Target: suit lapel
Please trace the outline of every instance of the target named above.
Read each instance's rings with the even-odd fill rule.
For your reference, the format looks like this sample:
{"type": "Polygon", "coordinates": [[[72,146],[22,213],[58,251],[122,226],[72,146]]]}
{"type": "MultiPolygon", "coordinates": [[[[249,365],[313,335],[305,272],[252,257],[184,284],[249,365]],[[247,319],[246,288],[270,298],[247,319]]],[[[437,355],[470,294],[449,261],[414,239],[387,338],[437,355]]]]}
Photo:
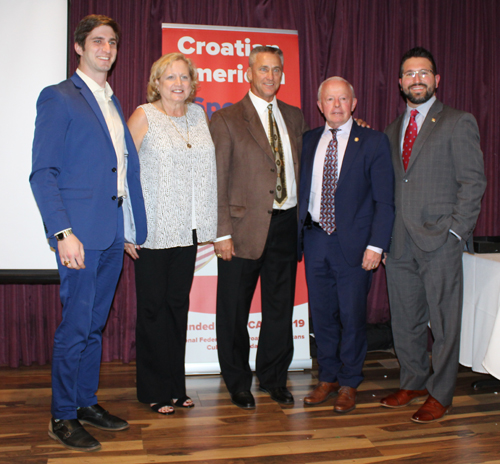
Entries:
{"type": "MultiPolygon", "coordinates": [[[[87,102],[92,110],[99,121],[106,135],[114,149],[108,127],[98,103],[95,97],[88,87],[78,75],[79,74],[74,74],[71,79],[75,85],[80,91],[81,94],[87,102]]],[[[113,100],[116,104],[116,99],[113,94],[113,100]]],[[[121,109],[117,112],[119,112],[122,118],[121,109]]],[[[116,107],[119,108],[119,106],[116,107]]]]}
{"type": "Polygon", "coordinates": [[[337,189],[340,187],[350,168],[359,151],[362,135],[361,130],[354,120],[350,133],[347,146],[344,155],[340,172],[339,181],[338,179],[337,189]]]}
{"type": "Polygon", "coordinates": [[[247,122],[247,129],[266,155],[267,155],[274,164],[275,162],[273,153],[267,135],[260,118],[250,98],[247,94],[242,101],[244,108],[244,118],[247,122]]]}
{"type": "Polygon", "coordinates": [[[113,94],[111,98],[114,103],[119,115],[123,125],[124,129],[124,135],[126,152],[129,153],[131,149],[135,149],[135,146],[129,130],[125,120],[121,106],[117,97],[113,94]]]}
{"type": "Polygon", "coordinates": [[[284,105],[280,104],[280,100],[277,100],[279,109],[284,121],[286,126],[292,154],[293,161],[298,168],[299,164],[299,154],[296,147],[295,143],[295,139],[290,135],[295,133],[292,127],[291,116],[289,113],[288,108],[284,105]]]}
{"type": "Polygon", "coordinates": [[[301,183],[303,178],[306,183],[307,199],[309,198],[309,194],[311,189],[312,179],[316,150],[324,130],[324,125],[313,130],[311,135],[308,139],[308,143],[304,146],[303,153],[303,166],[302,164],[303,171],[301,174],[301,183]]]}
{"type": "Polygon", "coordinates": [[[393,165],[397,175],[404,174],[404,170],[402,158],[401,145],[401,137],[403,137],[402,130],[402,126],[405,112],[396,119],[394,129],[390,138],[391,149],[393,160],[393,165]]]}
{"type": "Polygon", "coordinates": [[[440,117],[442,111],[443,105],[440,101],[436,100],[429,110],[429,111],[419,132],[415,140],[412,150],[411,155],[408,166],[407,172],[409,172],[414,164],[421,150],[427,139],[432,132],[436,126],[436,124],[440,117]]]}

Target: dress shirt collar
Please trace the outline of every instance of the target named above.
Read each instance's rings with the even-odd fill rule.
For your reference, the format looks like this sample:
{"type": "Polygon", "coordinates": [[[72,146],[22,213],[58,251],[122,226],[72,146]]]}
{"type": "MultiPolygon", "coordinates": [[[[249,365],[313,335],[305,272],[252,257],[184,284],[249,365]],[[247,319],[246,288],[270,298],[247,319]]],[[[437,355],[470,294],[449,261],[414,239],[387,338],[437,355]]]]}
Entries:
{"type": "Polygon", "coordinates": [[[252,102],[256,110],[259,114],[261,114],[268,111],[268,106],[271,102],[273,105],[273,112],[278,109],[276,96],[274,96],[272,101],[268,102],[255,95],[250,89],[249,91],[249,95],[252,102]]]}
{"type": "Polygon", "coordinates": [[[434,95],[431,99],[415,108],[411,107],[407,104],[406,113],[405,118],[409,119],[412,110],[417,109],[420,115],[425,119],[429,110],[436,100],[436,96],[434,95]]]}
{"type": "MultiPolygon", "coordinates": [[[[337,133],[337,139],[338,137],[347,138],[348,140],[353,123],[353,119],[351,116],[348,121],[344,124],[338,128],[339,130],[337,133]]],[[[324,136],[326,135],[331,136],[331,129],[332,129],[326,121],[324,130],[323,135],[324,136]]]]}
{"type": "Polygon", "coordinates": [[[113,94],[113,91],[107,81],[104,88],[102,87],[95,81],[78,68],[77,67],[76,73],[84,82],[89,88],[92,92],[94,94],[98,93],[102,95],[102,92],[104,92],[105,101],[110,101],[113,94]]]}

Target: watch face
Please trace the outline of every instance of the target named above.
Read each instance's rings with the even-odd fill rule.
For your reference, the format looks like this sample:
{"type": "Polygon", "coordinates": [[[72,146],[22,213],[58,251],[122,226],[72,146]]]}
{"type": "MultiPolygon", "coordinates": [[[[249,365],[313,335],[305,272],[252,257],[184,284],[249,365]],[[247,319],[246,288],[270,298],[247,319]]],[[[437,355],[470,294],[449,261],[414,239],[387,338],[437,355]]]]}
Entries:
{"type": "Polygon", "coordinates": [[[71,229],[67,229],[69,230],[66,230],[57,234],[55,234],[56,239],[59,241],[61,241],[66,237],[72,234],[72,230],[71,229]]]}

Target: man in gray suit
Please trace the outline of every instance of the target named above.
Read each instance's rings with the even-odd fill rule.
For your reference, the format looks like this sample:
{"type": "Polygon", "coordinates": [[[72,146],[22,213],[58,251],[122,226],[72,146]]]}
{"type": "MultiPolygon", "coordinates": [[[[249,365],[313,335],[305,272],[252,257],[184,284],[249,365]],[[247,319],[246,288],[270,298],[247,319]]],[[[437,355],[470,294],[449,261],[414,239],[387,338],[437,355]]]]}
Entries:
{"type": "Polygon", "coordinates": [[[260,383],[260,389],[270,394],[271,398],[281,404],[290,405],[295,401],[286,387],[287,373],[293,353],[292,317],[293,313],[297,259],[297,189],[303,133],[308,129],[301,110],[276,99],[283,73],[283,54],[278,48],[258,46],[250,54],[247,75],[251,89],[240,102],[215,112],[211,120],[210,129],[216,149],[218,192],[218,239],[215,244],[215,251],[218,257],[218,274],[216,327],[219,359],[222,374],[234,404],[244,409],[255,409],[255,402],[251,392],[252,374],[249,364],[249,339],[247,327],[250,305],[260,275],[261,281],[262,320],[256,363],[256,373],[260,383]]]}
{"type": "Polygon", "coordinates": [[[486,184],[477,123],[472,115],[443,105],[435,96],[440,80],[433,57],[427,50],[417,46],[402,57],[399,82],[407,103],[407,110],[385,129],[390,141],[395,175],[395,195],[396,215],[390,251],[386,261],[389,296],[396,353],[401,367],[400,390],[380,401],[383,407],[400,408],[428,395],[425,402],[412,417],[413,422],[428,423],[439,419],[450,410],[457,376],[462,305],[462,253],[465,242],[473,232],[480,209],[480,203],[486,184]],[[434,340],[432,351],[432,374],[427,350],[427,329],[429,322],[434,340]]]}

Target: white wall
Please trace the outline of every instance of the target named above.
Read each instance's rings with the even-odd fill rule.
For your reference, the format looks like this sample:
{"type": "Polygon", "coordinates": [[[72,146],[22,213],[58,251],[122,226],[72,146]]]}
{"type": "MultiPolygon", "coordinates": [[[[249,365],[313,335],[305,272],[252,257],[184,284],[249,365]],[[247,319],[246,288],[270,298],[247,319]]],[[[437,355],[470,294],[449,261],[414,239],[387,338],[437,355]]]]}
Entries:
{"type": "Polygon", "coordinates": [[[48,85],[58,83],[66,78],[67,60],[67,32],[68,0],[0,0],[0,189],[0,270],[13,269],[56,269],[55,256],[48,246],[39,212],[31,192],[28,179],[31,169],[31,151],[36,111],[36,101],[41,90],[48,85]]]}

